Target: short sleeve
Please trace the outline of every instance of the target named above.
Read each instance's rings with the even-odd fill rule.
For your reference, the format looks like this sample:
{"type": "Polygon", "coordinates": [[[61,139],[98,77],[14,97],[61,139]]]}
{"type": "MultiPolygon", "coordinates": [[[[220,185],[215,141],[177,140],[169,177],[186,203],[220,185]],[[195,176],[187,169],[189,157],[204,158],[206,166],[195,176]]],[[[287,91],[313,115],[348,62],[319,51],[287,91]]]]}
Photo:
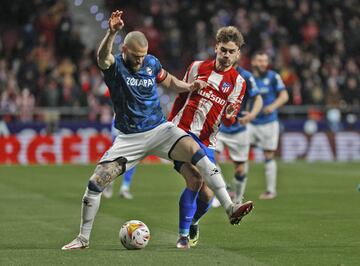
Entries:
{"type": "Polygon", "coordinates": [[[276,91],[280,91],[285,89],[285,85],[280,76],[278,73],[275,73],[274,79],[276,91]]]}
{"type": "Polygon", "coordinates": [[[152,59],[151,59],[153,62],[152,61],[154,69],[154,75],[157,77],[160,73],[161,75],[162,67],[162,66],[160,62],[156,57],[152,57],[152,59]]]}
{"type": "Polygon", "coordinates": [[[247,79],[246,81],[246,85],[248,93],[250,97],[255,97],[255,96],[260,94],[260,92],[257,86],[254,78],[253,75],[250,74],[247,79]]]}

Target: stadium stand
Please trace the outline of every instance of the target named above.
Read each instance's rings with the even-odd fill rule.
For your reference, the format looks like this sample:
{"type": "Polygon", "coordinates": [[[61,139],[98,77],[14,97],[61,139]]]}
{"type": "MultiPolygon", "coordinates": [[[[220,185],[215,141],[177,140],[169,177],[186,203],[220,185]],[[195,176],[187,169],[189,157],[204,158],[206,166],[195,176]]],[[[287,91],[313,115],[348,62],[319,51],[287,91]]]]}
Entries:
{"type": "MultiPolygon", "coordinates": [[[[287,0],[255,1],[129,1],[107,0],[103,2],[109,12],[117,8],[123,9],[126,22],[125,32],[136,29],[145,32],[149,40],[149,52],[157,56],[163,63],[165,68],[179,77],[183,75],[186,66],[194,59],[204,59],[213,55],[212,36],[219,27],[232,24],[238,27],[245,36],[246,45],[243,51],[242,65],[249,69],[251,53],[260,49],[267,51],[271,56],[274,68],[279,71],[287,86],[291,98],[286,108],[296,111],[296,106],[311,105],[315,111],[335,108],[347,113],[358,113],[360,104],[360,52],[360,10],[356,0],[334,1],[287,0]]],[[[3,1],[0,16],[0,118],[5,121],[40,121],[57,118],[71,118],[74,113],[92,121],[110,122],[112,114],[106,87],[96,63],[95,51],[97,42],[90,49],[86,39],[80,37],[81,26],[74,25],[74,12],[70,12],[69,1],[57,0],[46,1],[3,1]],[[35,111],[40,107],[42,112],[35,111]]],[[[160,93],[166,112],[170,109],[173,95],[160,93]]],[[[100,25],[105,21],[99,21],[98,31],[104,31],[100,25]]],[[[76,0],[79,9],[83,1],[76,0]]]]}

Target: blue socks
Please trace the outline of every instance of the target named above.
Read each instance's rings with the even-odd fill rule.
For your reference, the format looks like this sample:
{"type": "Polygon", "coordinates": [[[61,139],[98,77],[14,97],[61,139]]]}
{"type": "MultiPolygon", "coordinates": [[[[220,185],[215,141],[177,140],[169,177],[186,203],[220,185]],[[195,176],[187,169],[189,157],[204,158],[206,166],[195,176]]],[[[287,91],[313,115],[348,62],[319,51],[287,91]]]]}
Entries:
{"type": "Polygon", "coordinates": [[[197,209],[194,215],[193,219],[193,223],[196,224],[205,213],[211,208],[214,197],[208,202],[205,202],[198,197],[197,200],[197,209]]]}
{"type": "Polygon", "coordinates": [[[179,203],[179,234],[182,236],[188,236],[189,234],[189,229],[193,219],[193,217],[196,211],[197,205],[198,192],[191,191],[190,189],[186,188],[185,189],[181,195],[179,203]]]}
{"type": "Polygon", "coordinates": [[[205,202],[198,197],[198,192],[194,192],[187,188],[186,187],[180,198],[179,205],[179,234],[182,236],[189,236],[189,230],[191,223],[197,223],[200,219],[211,207],[213,198],[209,202],[205,202]]]}

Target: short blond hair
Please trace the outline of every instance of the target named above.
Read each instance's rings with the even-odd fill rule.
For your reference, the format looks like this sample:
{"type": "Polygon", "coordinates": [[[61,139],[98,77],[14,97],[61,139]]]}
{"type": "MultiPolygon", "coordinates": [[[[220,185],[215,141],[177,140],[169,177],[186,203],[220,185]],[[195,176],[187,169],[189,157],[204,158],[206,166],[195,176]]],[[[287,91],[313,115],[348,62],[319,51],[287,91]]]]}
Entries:
{"type": "Polygon", "coordinates": [[[216,44],[221,43],[227,43],[231,41],[235,43],[239,48],[239,49],[245,44],[243,36],[237,28],[233,26],[226,26],[228,27],[223,27],[218,30],[216,36],[216,44]]]}
{"type": "Polygon", "coordinates": [[[143,32],[137,31],[131,31],[125,36],[124,43],[125,44],[127,45],[135,43],[139,45],[141,47],[146,47],[148,46],[148,42],[146,37],[143,32]]]}

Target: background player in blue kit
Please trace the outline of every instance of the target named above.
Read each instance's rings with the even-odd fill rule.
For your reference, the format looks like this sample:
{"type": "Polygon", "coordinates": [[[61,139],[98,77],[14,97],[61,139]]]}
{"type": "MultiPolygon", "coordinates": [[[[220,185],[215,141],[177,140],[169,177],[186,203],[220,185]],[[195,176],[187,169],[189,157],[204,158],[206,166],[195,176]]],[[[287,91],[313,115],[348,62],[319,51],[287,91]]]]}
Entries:
{"type": "MultiPolygon", "coordinates": [[[[219,162],[219,153],[223,151],[226,146],[229,151],[229,155],[234,164],[234,172],[235,197],[234,201],[240,203],[242,202],[247,180],[246,173],[247,175],[247,164],[250,147],[250,139],[249,132],[246,127],[246,124],[253,120],[260,111],[262,107],[262,99],[253,76],[250,72],[239,66],[235,67],[236,69],[246,82],[246,92],[243,104],[238,116],[238,121],[230,126],[221,125],[220,130],[217,136],[216,151],[216,161],[219,162]],[[250,105],[250,112],[245,111],[247,104],[250,105]]],[[[219,201],[215,198],[213,202],[213,207],[219,207],[220,205],[219,201]]]]}
{"type": "Polygon", "coordinates": [[[265,158],[266,191],[260,195],[260,199],[272,199],[276,197],[277,193],[276,189],[277,169],[275,158],[275,151],[277,150],[279,135],[279,130],[278,113],[277,109],[287,102],[289,97],[284,84],[279,74],[272,70],[268,70],[269,64],[269,58],[267,54],[263,52],[258,52],[253,55],[252,62],[253,72],[257,86],[263,99],[263,109],[253,121],[249,124],[250,142],[263,149],[265,158]]]}
{"type": "Polygon", "coordinates": [[[151,154],[166,159],[190,163],[196,167],[206,183],[219,199],[227,214],[231,224],[238,224],[242,218],[252,210],[252,202],[242,205],[233,203],[226,190],[226,185],[219,171],[206,155],[205,151],[201,149],[197,142],[184,131],[166,120],[161,108],[157,90],[157,83],[161,83],[164,88],[171,88],[178,92],[189,92],[206,87],[207,83],[195,80],[190,84],[179,80],[164,70],[156,57],[147,54],[148,48],[148,43],[144,34],[137,31],[131,32],[126,35],[121,53],[115,56],[111,53],[115,37],[118,31],[123,28],[122,11],[114,11],[109,20],[109,30],[102,41],[98,50],[98,64],[104,75],[104,79],[109,89],[115,112],[115,126],[120,132],[113,144],[105,153],[98,163],[85,191],[81,208],[80,232],[76,238],[68,244],[62,247],[62,250],[71,250],[88,248],[91,230],[100,204],[101,194],[105,187],[117,177],[133,167],[142,159],[151,154]]]}

